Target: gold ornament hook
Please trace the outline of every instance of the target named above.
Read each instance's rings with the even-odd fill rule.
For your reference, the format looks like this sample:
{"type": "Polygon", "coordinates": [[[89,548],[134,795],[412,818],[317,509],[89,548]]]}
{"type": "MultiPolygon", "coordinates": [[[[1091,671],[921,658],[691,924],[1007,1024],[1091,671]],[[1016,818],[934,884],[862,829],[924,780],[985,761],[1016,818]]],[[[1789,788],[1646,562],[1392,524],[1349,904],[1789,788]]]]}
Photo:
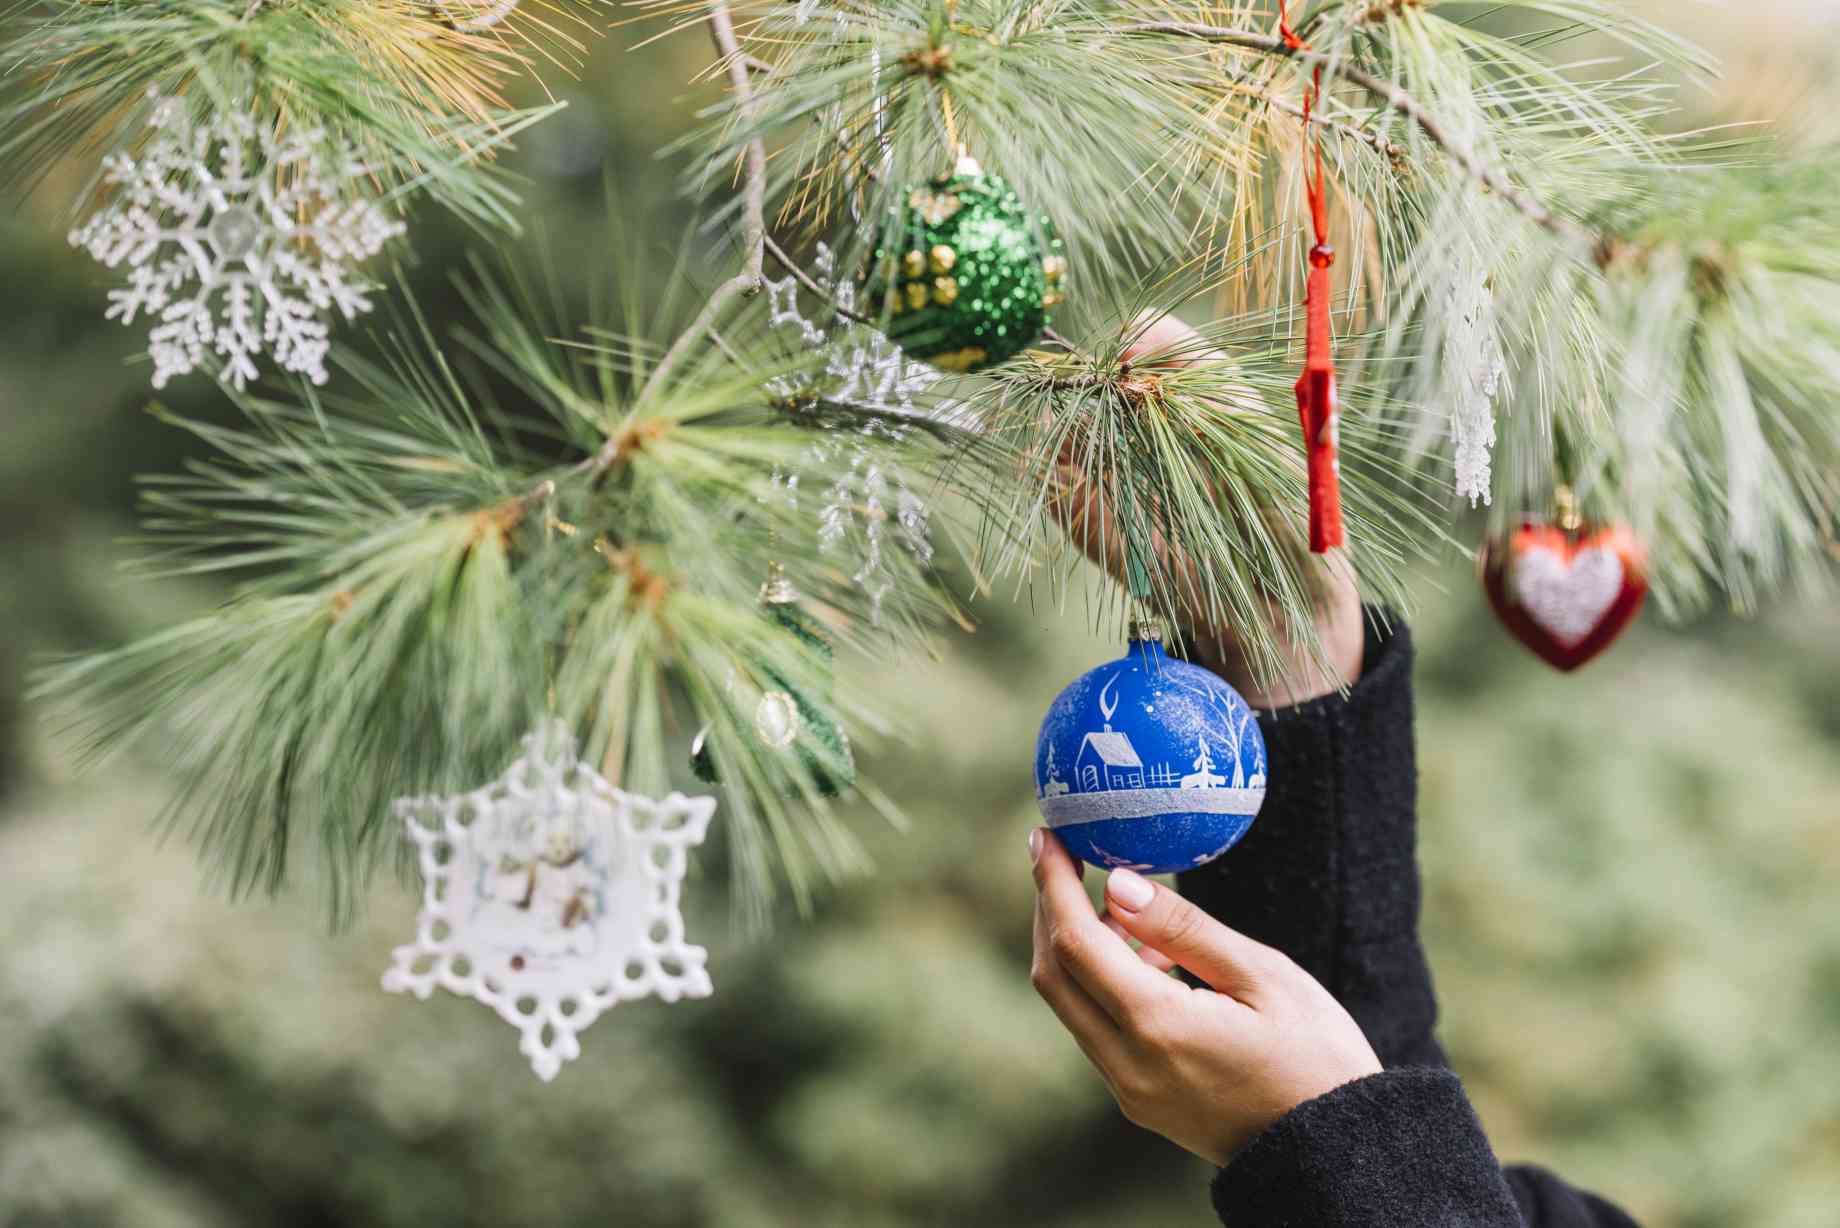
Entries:
{"type": "Polygon", "coordinates": [[[798,601],[798,594],[780,562],[776,560],[769,562],[767,578],[759,590],[759,602],[764,605],[784,605],[793,604],[798,601]]]}
{"type": "Polygon", "coordinates": [[[1562,483],[1556,486],[1554,493],[1554,503],[1557,514],[1558,527],[1568,535],[1575,534],[1581,529],[1583,521],[1575,493],[1570,486],[1562,483]]]}

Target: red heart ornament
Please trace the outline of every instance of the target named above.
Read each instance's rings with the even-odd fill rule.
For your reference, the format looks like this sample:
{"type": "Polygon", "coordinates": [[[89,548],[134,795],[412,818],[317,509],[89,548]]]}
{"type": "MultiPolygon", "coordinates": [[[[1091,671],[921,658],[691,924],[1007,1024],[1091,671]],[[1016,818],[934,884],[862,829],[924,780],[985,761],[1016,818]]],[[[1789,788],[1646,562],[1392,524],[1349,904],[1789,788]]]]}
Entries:
{"type": "Polygon", "coordinates": [[[1503,543],[1492,543],[1483,550],[1481,570],[1484,589],[1495,612],[1512,633],[1541,658],[1562,672],[1577,669],[1607,649],[1639,612],[1647,594],[1646,551],[1634,534],[1620,524],[1588,528],[1572,533],[1535,521],[1527,521],[1503,543]]]}

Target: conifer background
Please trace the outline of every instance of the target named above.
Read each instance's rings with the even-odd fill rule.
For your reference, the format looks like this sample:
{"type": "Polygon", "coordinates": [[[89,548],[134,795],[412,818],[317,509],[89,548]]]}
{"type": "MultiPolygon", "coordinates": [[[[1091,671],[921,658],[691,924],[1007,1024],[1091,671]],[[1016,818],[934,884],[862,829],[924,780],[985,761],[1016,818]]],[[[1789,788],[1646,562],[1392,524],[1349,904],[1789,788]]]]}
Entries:
{"type": "MultiPolygon", "coordinates": [[[[144,762],[80,776],[66,747],[20,697],[35,654],[115,643],[215,600],[210,585],[124,578],[135,473],[176,468],[195,441],[149,417],[136,337],[100,319],[94,270],[60,242],[72,182],[48,185],[0,224],[0,424],[0,626],[0,1101],[0,1226],[501,1223],[619,1222],[634,1225],[1211,1224],[1196,1166],[1123,1122],[1027,984],[1025,832],[1035,819],[1024,767],[1041,708],[1065,680],[1109,651],[1078,613],[985,602],[979,630],[890,687],[859,659],[847,665],[864,685],[910,696],[872,766],[914,819],[907,834],[862,822],[879,875],[818,894],[814,916],[750,938],[730,923],[725,874],[707,866],[689,891],[718,991],[709,1003],[625,1005],[586,1035],[583,1058],[553,1087],[531,1081],[490,1012],[455,998],[419,1005],[380,994],[375,981],[414,911],[409,894],[379,881],[354,928],[329,937],[311,887],[235,903],[203,891],[188,848],[148,834],[167,783],[144,762]],[[939,762],[953,764],[951,792],[936,792],[939,762]]],[[[1418,620],[1428,924],[1450,1047],[1505,1158],[1541,1161],[1626,1203],[1648,1228],[1827,1228],[1840,1195],[1840,840],[1840,617],[1827,605],[1781,605],[1752,623],[1715,616],[1674,631],[1650,619],[1582,675],[1552,676],[1495,628],[1464,567],[1452,564],[1418,620]]],[[[575,105],[523,139],[512,165],[532,178],[523,212],[560,252],[600,232],[609,196],[666,265],[680,238],[675,165],[654,153],[691,129],[708,53],[697,39],[670,40],[634,57],[617,29],[558,90],[575,105]]],[[[1727,78],[1695,98],[1695,122],[1791,116],[1806,140],[1840,134],[1840,28],[1823,0],[1685,5],[1636,5],[1723,53],[1727,78]]],[[[439,324],[462,314],[447,277],[480,241],[460,224],[424,210],[406,280],[439,324]]],[[[163,395],[176,413],[228,421],[215,389],[192,381],[163,395]]]]}

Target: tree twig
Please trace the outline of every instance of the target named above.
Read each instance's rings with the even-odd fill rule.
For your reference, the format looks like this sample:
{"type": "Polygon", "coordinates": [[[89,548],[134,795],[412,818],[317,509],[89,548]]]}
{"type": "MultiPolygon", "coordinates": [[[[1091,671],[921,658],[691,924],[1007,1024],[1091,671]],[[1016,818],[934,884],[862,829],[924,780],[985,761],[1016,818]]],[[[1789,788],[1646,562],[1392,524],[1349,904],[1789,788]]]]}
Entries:
{"type": "Polygon", "coordinates": [[[1472,147],[1456,138],[1428,108],[1401,87],[1338,58],[1312,49],[1291,47],[1278,36],[1188,22],[1142,22],[1117,27],[1114,32],[1127,35],[1165,35],[1239,47],[1310,64],[1361,89],[1410,121],[1473,179],[1481,183],[1537,225],[1559,237],[1592,249],[1593,254],[1606,250],[1606,238],[1556,213],[1533,193],[1514,182],[1504,171],[1484,160],[1472,147]]]}
{"type": "MultiPolygon", "coordinates": [[[[1316,114],[1310,117],[1312,123],[1320,124],[1353,140],[1369,146],[1395,164],[1406,162],[1409,155],[1406,149],[1389,140],[1381,134],[1345,121],[1316,114]]],[[[1268,93],[1263,99],[1267,104],[1300,120],[1304,115],[1302,107],[1268,93]]]]}
{"type": "MultiPolygon", "coordinates": [[[[756,136],[747,143],[743,159],[742,237],[743,269],[716,287],[701,312],[686,331],[680,335],[654,369],[641,392],[641,401],[663,388],[692,350],[712,329],[736,298],[759,293],[763,280],[763,247],[766,236],[764,216],[766,185],[766,157],[762,139],[756,136]]],[[[711,36],[736,96],[740,122],[750,125],[754,122],[755,100],[750,81],[748,64],[740,48],[726,0],[710,0],[708,22],[711,36]]],[[[617,454],[617,442],[610,438],[596,457],[596,470],[607,468],[617,454]]]]}
{"type": "Polygon", "coordinates": [[[769,236],[764,239],[765,250],[777,263],[806,289],[823,300],[835,314],[859,324],[877,328],[875,321],[843,306],[837,302],[833,292],[816,281],[769,236]]]}

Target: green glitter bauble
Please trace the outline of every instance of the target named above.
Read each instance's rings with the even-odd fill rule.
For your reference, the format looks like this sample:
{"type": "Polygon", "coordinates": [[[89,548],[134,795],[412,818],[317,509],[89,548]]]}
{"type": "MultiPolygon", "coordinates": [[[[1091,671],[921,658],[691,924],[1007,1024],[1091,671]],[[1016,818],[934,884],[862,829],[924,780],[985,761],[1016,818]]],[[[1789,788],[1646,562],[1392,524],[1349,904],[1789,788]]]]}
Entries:
{"type": "Polygon", "coordinates": [[[1050,321],[1049,311],[1063,300],[1067,263],[1047,215],[1031,215],[1009,183],[964,159],[955,174],[909,189],[875,239],[868,306],[889,313],[889,334],[910,353],[951,371],[972,371],[1004,361],[1037,341],[1050,321]]]}
{"type": "MultiPolygon", "coordinates": [[[[764,746],[773,750],[794,749],[816,792],[826,797],[838,796],[855,785],[856,769],[848,737],[830,713],[829,687],[823,695],[802,694],[775,671],[762,669],[772,688],[759,697],[753,717],[753,736],[764,746]]],[[[812,650],[828,667],[834,651],[814,620],[791,600],[769,600],[765,607],[766,617],[812,650]]],[[[698,778],[709,783],[719,783],[719,776],[706,738],[700,735],[692,749],[691,769],[698,778]]]]}

